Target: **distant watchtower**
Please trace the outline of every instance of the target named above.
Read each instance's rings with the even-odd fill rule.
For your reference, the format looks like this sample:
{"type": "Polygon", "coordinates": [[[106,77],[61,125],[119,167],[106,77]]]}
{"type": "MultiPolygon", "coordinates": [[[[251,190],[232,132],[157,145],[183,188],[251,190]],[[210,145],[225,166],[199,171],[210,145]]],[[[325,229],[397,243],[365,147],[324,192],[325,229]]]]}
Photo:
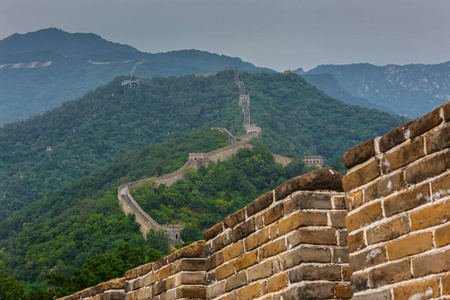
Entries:
{"type": "Polygon", "coordinates": [[[197,161],[202,162],[206,164],[210,163],[209,162],[209,159],[207,158],[206,153],[189,153],[189,160],[192,161],[197,161]]]}
{"type": "Polygon", "coordinates": [[[137,80],[126,80],[121,83],[121,85],[123,89],[124,92],[129,91],[127,90],[139,87],[139,80],[135,79],[137,80]]]}
{"type": "Polygon", "coordinates": [[[315,166],[320,168],[322,167],[324,163],[323,156],[321,155],[312,155],[310,156],[305,156],[303,160],[302,161],[308,166],[315,166]]]}

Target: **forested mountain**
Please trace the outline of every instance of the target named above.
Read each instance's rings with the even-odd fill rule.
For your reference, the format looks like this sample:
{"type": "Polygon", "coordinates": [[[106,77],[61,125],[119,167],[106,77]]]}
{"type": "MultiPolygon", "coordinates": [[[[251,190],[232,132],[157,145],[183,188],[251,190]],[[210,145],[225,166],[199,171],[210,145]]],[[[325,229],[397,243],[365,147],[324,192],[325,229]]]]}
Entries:
{"type": "Polygon", "coordinates": [[[80,97],[88,91],[105,84],[120,75],[129,75],[131,71],[135,70],[134,74],[143,78],[151,78],[155,76],[176,76],[222,70],[226,67],[235,66],[244,71],[255,72],[267,71],[274,72],[269,69],[257,67],[240,59],[196,50],[185,50],[154,54],[141,52],[130,46],[109,42],[94,34],[80,33],[68,33],[55,28],[49,28],[25,34],[15,34],[0,41],[0,125],[46,111],[76,97],[80,97]]]}
{"type": "MultiPolygon", "coordinates": [[[[70,275],[75,268],[80,268],[87,258],[106,253],[127,243],[134,247],[143,247],[148,256],[150,248],[163,252],[167,251],[162,242],[150,236],[145,242],[131,216],[127,217],[120,211],[117,199],[117,186],[124,182],[149,176],[172,171],[182,165],[186,160],[189,152],[206,152],[229,143],[225,134],[206,128],[166,142],[127,152],[118,159],[88,176],[77,179],[59,189],[47,193],[42,199],[19,211],[0,223],[0,267],[7,271],[7,275],[11,275],[35,287],[44,287],[45,275],[51,272],[70,275]]],[[[284,168],[274,163],[271,153],[265,146],[257,146],[252,151],[244,150],[232,159],[198,171],[190,170],[186,182],[180,181],[171,188],[161,185],[153,191],[154,197],[148,198],[147,186],[140,187],[138,201],[148,201],[152,209],[148,211],[163,223],[178,223],[188,226],[180,233],[186,242],[201,238],[201,230],[211,226],[229,214],[246,205],[255,198],[288,178],[305,171],[300,163],[284,168]]],[[[87,286],[76,286],[73,292],[87,286]]],[[[108,264],[99,269],[110,268],[108,264]]],[[[99,270],[91,270],[93,274],[99,270]]]]}
{"type": "MultiPolygon", "coordinates": [[[[41,286],[46,272],[55,270],[68,274],[75,268],[80,268],[87,257],[104,253],[126,242],[135,247],[156,247],[145,244],[134,223],[120,212],[117,202],[117,186],[123,183],[152,176],[159,176],[175,170],[185,163],[189,152],[205,152],[226,144],[226,135],[209,129],[213,127],[226,127],[237,135],[244,133],[242,125],[243,117],[241,109],[238,105],[239,90],[234,80],[234,71],[225,71],[209,77],[184,76],[141,80],[139,87],[125,92],[120,85],[124,77],[119,77],[79,99],[75,99],[47,112],[24,121],[13,122],[0,129],[0,191],[6,195],[0,201],[0,268],[26,282],[41,286]],[[205,126],[202,131],[184,135],[205,126]]],[[[151,192],[158,196],[147,198],[145,189],[140,201],[161,200],[154,213],[157,218],[194,225],[197,230],[208,227],[221,218],[287,178],[302,171],[301,163],[294,168],[283,170],[273,164],[269,150],[279,154],[290,153],[301,157],[305,154],[323,154],[328,164],[333,163],[348,149],[374,136],[381,135],[407,120],[374,110],[349,105],[325,95],[296,74],[241,73],[240,78],[245,84],[251,105],[251,121],[262,128],[262,138],[255,142],[262,145],[251,152],[243,152],[234,159],[211,169],[189,174],[191,181],[151,192]],[[184,210],[177,206],[180,197],[190,199],[184,210]],[[203,184],[196,187],[197,180],[203,184]]]]}
{"type": "MultiPolygon", "coordinates": [[[[124,93],[120,85],[122,78],[118,78],[108,84],[88,93],[82,98],[67,102],[62,106],[27,120],[6,124],[0,131],[0,192],[5,193],[6,198],[1,200],[0,220],[21,207],[40,198],[45,191],[56,188],[73,179],[86,175],[112,160],[117,155],[129,149],[136,149],[149,144],[166,140],[197,129],[203,126],[214,127],[225,127],[235,133],[243,133],[241,109],[238,105],[239,92],[233,78],[233,72],[220,72],[217,76],[204,77],[186,76],[142,80],[139,88],[124,93]],[[53,154],[46,150],[52,146],[53,154]]],[[[322,154],[328,163],[340,158],[346,150],[374,136],[380,135],[405,122],[405,119],[377,111],[348,105],[329,97],[309,84],[298,75],[240,73],[251,99],[251,119],[263,129],[263,140],[274,153],[322,154]]]]}
{"type": "Polygon", "coordinates": [[[390,109],[400,115],[414,118],[425,114],[434,108],[450,100],[450,62],[446,62],[433,65],[413,64],[401,66],[397,65],[376,66],[369,64],[329,65],[321,65],[307,72],[306,74],[331,74],[339,83],[342,87],[356,97],[362,97],[377,105],[384,106],[390,109]]]}

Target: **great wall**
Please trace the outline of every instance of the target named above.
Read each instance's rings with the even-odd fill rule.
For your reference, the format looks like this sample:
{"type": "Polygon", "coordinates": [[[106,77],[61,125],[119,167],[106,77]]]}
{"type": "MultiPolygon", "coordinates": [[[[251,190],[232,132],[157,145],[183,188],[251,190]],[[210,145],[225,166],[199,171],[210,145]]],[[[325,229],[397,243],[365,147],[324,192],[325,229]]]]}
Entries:
{"type": "MultiPolygon", "coordinates": [[[[240,93],[239,104],[242,108],[244,115],[244,121],[243,125],[248,134],[238,137],[234,136],[228,129],[219,127],[210,129],[218,130],[227,134],[232,144],[228,146],[217,149],[207,153],[190,153],[188,161],[179,169],[169,174],[159,177],[152,177],[121,185],[118,189],[118,196],[120,207],[125,214],[131,213],[135,216],[135,220],[140,226],[140,230],[145,237],[150,228],[157,230],[162,229],[168,233],[169,242],[171,247],[182,242],[179,232],[185,227],[182,225],[160,225],[143,210],[133,198],[130,192],[130,188],[153,182],[156,184],[163,184],[170,186],[182,178],[185,172],[189,168],[197,169],[203,165],[207,165],[212,161],[216,163],[230,158],[243,148],[252,149],[252,145],[248,143],[251,139],[256,138],[261,134],[261,129],[255,125],[250,125],[250,104],[249,96],[245,94],[245,85],[239,78],[239,72],[237,68],[227,68],[234,72],[234,79],[239,88],[240,93]],[[241,101],[241,97],[245,97],[245,101],[241,101]]],[[[285,166],[291,162],[291,158],[275,154],[272,154],[275,162],[285,166]]],[[[217,72],[199,74],[196,76],[215,76],[217,72]]],[[[124,82],[129,85],[129,80],[124,82]]]]}
{"type": "Polygon", "coordinates": [[[349,171],[344,177],[331,169],[319,169],[307,174],[290,179],[204,232],[204,239],[176,251],[157,261],[129,270],[123,278],[117,278],[63,298],[67,300],[81,299],[140,300],[186,299],[243,300],[251,299],[270,300],[317,299],[394,300],[450,299],[450,101],[422,117],[407,123],[382,136],[374,138],[355,147],[344,154],[343,161],[349,171]]]}

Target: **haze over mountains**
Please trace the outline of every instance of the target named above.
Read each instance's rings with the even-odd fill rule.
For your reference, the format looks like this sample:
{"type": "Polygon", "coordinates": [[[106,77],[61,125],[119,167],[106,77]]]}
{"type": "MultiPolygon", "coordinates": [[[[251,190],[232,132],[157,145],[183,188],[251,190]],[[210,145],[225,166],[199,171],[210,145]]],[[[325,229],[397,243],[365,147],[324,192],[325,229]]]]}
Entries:
{"type": "MultiPolygon", "coordinates": [[[[76,97],[81,97],[84,93],[108,82],[118,75],[129,75],[134,69],[134,75],[143,78],[151,78],[155,76],[176,76],[218,71],[231,66],[239,67],[240,71],[255,72],[276,72],[272,69],[257,67],[240,59],[196,50],[184,50],[153,54],[141,52],[130,46],[107,41],[92,33],[68,33],[55,28],[49,28],[25,34],[14,34],[0,42],[0,125],[46,111],[76,97]]],[[[437,65],[419,65],[379,67],[367,64],[332,66],[320,66],[303,74],[303,70],[297,68],[295,72],[304,76],[306,80],[331,96],[347,103],[373,108],[406,116],[411,118],[424,114],[433,108],[449,99],[449,62],[437,65]]]]}
{"type": "Polygon", "coordinates": [[[387,107],[399,115],[415,118],[425,114],[434,108],[450,100],[450,61],[444,63],[433,65],[412,64],[403,66],[396,65],[378,66],[367,64],[333,65],[321,65],[307,72],[306,75],[328,74],[332,75],[342,87],[356,97],[361,97],[366,99],[372,103],[377,105],[387,107]]]}

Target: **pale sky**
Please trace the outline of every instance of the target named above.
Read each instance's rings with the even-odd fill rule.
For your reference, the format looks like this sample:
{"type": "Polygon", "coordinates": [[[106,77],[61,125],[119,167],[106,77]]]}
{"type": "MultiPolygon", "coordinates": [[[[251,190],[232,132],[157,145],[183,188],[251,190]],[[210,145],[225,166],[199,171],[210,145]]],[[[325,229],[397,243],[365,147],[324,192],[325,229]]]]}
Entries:
{"type": "Polygon", "coordinates": [[[111,41],[130,45],[141,51],[153,53],[184,49],[196,49],[241,58],[258,66],[271,68],[279,71],[301,67],[307,70],[321,64],[342,64],[366,62],[378,65],[419,63],[432,64],[450,61],[450,0],[238,0],[5,0],[1,0],[0,13],[0,40],[14,33],[26,33],[53,26],[68,32],[91,32],[111,41]]]}

